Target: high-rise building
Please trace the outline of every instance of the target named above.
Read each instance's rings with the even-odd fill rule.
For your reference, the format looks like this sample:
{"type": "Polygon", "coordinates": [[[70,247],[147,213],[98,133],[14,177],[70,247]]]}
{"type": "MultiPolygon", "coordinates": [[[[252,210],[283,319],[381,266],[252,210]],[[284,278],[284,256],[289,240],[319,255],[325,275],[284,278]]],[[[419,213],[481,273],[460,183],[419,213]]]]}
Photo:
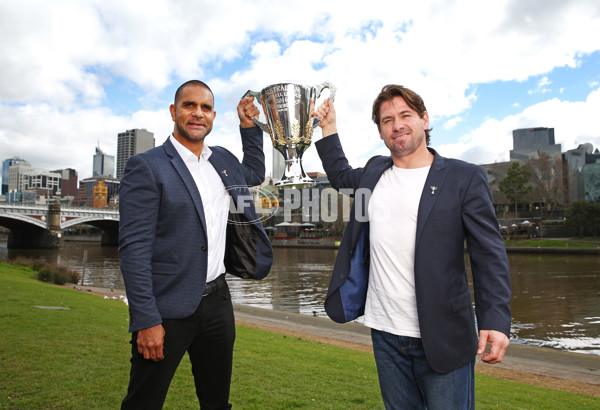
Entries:
{"type": "Polygon", "coordinates": [[[67,197],[73,197],[77,196],[78,188],[78,174],[76,170],[71,168],[56,170],[51,171],[52,173],[56,173],[61,175],[61,179],[60,190],[62,198],[67,197]]]}
{"type": "Polygon", "coordinates": [[[114,156],[103,153],[100,147],[96,147],[95,154],[93,160],[93,176],[105,176],[114,177],[114,156]]]}
{"type": "Polygon", "coordinates": [[[513,150],[510,151],[510,161],[519,160],[538,159],[542,154],[546,154],[551,159],[559,160],[561,156],[561,144],[555,144],[554,128],[539,127],[535,128],[530,128],[513,130],[513,150]]]}
{"type": "Polygon", "coordinates": [[[4,195],[8,193],[9,189],[9,170],[11,166],[16,165],[23,165],[30,166],[29,162],[21,158],[17,157],[13,157],[3,161],[2,170],[2,181],[1,194],[4,195]]]}
{"type": "MultiPolygon", "coordinates": [[[[31,193],[35,193],[37,196],[49,198],[60,193],[61,174],[42,169],[35,168],[28,165],[18,164],[10,167],[9,172],[9,185],[8,189],[9,193],[17,194],[21,194],[26,192],[31,193]]],[[[15,198],[14,194],[11,198],[15,198]]]]}
{"type": "Polygon", "coordinates": [[[127,160],[133,155],[147,151],[155,146],[154,134],[144,129],[132,129],[118,134],[117,161],[117,179],[121,179],[123,176],[127,160]]]}

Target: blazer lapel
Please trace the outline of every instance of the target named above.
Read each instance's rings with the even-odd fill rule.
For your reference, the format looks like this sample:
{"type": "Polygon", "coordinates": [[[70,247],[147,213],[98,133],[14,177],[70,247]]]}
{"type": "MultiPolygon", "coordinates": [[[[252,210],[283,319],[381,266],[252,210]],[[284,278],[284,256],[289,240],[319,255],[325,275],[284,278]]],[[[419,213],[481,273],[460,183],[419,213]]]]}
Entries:
{"type": "Polygon", "coordinates": [[[215,169],[217,173],[218,173],[226,188],[232,187],[233,183],[233,177],[234,169],[228,169],[225,162],[216,149],[212,149],[212,153],[209,158],[209,161],[215,169]]]}
{"type": "Polygon", "coordinates": [[[205,215],[201,198],[195,182],[190,172],[169,139],[167,139],[163,146],[167,154],[171,159],[171,163],[183,182],[189,193],[192,199],[205,232],[207,232],[205,215]]]}
{"type": "Polygon", "coordinates": [[[212,152],[209,158],[209,161],[217,172],[226,188],[227,192],[233,200],[233,204],[237,209],[240,199],[240,195],[242,196],[241,201],[245,218],[249,221],[255,220],[256,216],[251,215],[251,207],[247,206],[246,201],[250,200],[250,195],[248,187],[243,184],[236,183],[236,175],[237,169],[235,168],[228,167],[226,162],[223,158],[218,149],[213,149],[211,146],[212,152]]]}
{"type": "Polygon", "coordinates": [[[439,193],[443,188],[447,173],[447,168],[445,167],[444,158],[440,156],[435,150],[429,149],[434,155],[434,160],[426,180],[420,200],[418,212],[416,237],[417,243],[423,228],[436,201],[439,196],[439,193]]]}

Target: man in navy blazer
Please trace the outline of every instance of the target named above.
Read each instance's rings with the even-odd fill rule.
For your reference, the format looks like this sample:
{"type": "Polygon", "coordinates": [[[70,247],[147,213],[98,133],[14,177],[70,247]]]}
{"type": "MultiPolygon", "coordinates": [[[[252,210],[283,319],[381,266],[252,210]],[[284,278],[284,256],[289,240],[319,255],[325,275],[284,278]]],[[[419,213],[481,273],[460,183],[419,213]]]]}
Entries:
{"type": "Polygon", "coordinates": [[[373,119],[391,155],[372,157],[363,168],[352,168],[344,155],[337,132],[335,110],[330,99],[317,109],[324,138],[317,142],[316,146],[331,185],[337,189],[354,189],[354,199],[350,219],[341,242],[325,302],[326,313],[336,322],[345,323],[363,315],[365,325],[371,327],[374,352],[385,408],[474,408],[474,361],[478,353],[486,363],[496,363],[502,360],[509,343],[511,317],[510,306],[510,275],[504,242],[499,231],[485,172],[482,168],[462,161],[442,157],[429,147],[429,117],[421,97],[403,86],[389,85],[383,88],[373,105],[373,119]],[[472,269],[476,322],[474,317],[464,252],[465,240],[472,269]],[[486,352],[488,342],[492,347],[486,352]]]}
{"type": "Polygon", "coordinates": [[[192,80],[179,87],[170,110],[174,125],[173,134],[160,146],[130,158],[127,163],[120,190],[120,209],[119,256],[129,304],[132,353],[129,389],[121,408],[162,408],[170,382],[185,352],[189,353],[199,402],[203,409],[230,408],[229,397],[235,329],[233,308],[225,277],[225,272],[256,279],[263,279],[270,272],[273,256],[271,245],[254,208],[248,187],[262,184],[265,174],[262,133],[251,118],[258,116],[258,108],[253,105],[253,96],[242,99],[237,107],[244,156],[241,164],[234,155],[222,147],[205,145],[204,139],[210,133],[215,115],[213,93],[202,81],[192,80]]]}

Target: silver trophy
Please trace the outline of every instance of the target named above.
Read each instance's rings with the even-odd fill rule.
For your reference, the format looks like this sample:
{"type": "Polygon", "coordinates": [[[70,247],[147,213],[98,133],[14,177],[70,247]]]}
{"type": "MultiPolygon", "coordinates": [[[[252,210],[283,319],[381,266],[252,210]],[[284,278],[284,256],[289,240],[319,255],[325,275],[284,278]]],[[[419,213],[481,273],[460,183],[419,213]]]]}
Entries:
{"type": "Polygon", "coordinates": [[[253,118],[254,122],[265,132],[270,135],[274,148],[282,154],[285,160],[285,167],[283,177],[273,185],[281,187],[298,187],[310,185],[317,183],[305,174],[301,160],[304,151],[310,146],[314,128],[319,124],[321,118],[311,118],[311,112],[317,100],[325,88],[330,90],[330,99],[334,100],[336,88],[327,81],[316,86],[308,86],[291,83],[283,83],[271,85],[265,88],[260,92],[248,91],[245,96],[253,96],[261,101],[263,109],[268,125],[259,121],[257,118],[253,118]]]}

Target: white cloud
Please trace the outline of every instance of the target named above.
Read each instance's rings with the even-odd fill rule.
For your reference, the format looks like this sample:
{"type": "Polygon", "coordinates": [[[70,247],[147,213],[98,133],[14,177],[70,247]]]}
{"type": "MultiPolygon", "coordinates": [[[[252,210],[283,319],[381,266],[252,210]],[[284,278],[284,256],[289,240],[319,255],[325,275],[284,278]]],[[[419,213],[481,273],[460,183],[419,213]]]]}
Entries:
{"type": "Polygon", "coordinates": [[[452,129],[458,125],[459,123],[463,121],[463,118],[459,116],[452,118],[444,123],[443,126],[444,129],[448,130],[452,129]]]}
{"type": "Polygon", "coordinates": [[[438,147],[438,151],[445,156],[454,157],[479,164],[509,161],[509,151],[513,148],[512,137],[512,130],[523,128],[543,127],[554,128],[555,132],[555,142],[562,145],[562,152],[573,149],[584,143],[592,143],[596,149],[600,147],[600,133],[596,123],[586,120],[594,117],[600,110],[600,88],[590,93],[585,101],[577,102],[562,101],[555,98],[530,106],[517,115],[512,115],[502,119],[488,119],[476,129],[465,135],[457,143],[449,144],[438,147]]]}
{"type": "Polygon", "coordinates": [[[551,89],[546,86],[548,86],[553,83],[547,78],[549,77],[543,76],[538,82],[536,89],[528,91],[528,94],[533,94],[540,93],[544,94],[552,91],[551,89]]]}

